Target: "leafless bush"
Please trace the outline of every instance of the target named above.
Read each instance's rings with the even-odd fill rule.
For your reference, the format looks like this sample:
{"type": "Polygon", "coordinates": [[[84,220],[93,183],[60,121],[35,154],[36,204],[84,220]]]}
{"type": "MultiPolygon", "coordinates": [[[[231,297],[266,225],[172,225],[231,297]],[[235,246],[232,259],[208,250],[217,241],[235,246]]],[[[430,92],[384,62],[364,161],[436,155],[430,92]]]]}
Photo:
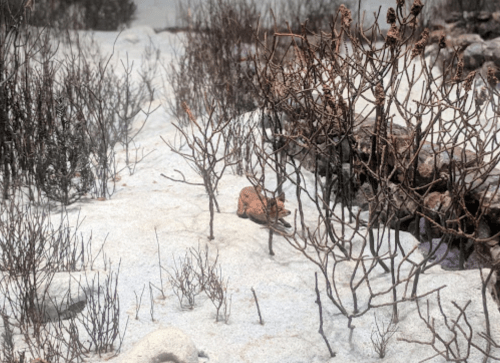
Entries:
{"type": "MultiPolygon", "coordinates": [[[[249,86],[246,81],[247,64],[246,59],[250,54],[250,44],[252,40],[252,30],[256,27],[259,16],[256,2],[245,0],[232,1],[224,0],[211,0],[207,1],[183,2],[179,4],[179,10],[183,23],[189,27],[190,31],[186,34],[185,53],[180,59],[179,64],[184,65],[185,69],[172,66],[174,92],[178,86],[183,85],[188,88],[190,92],[196,92],[194,97],[184,98],[180,93],[177,97],[174,115],[182,116],[182,103],[190,104],[194,113],[200,113],[204,111],[203,96],[210,93],[221,106],[222,119],[226,121],[236,115],[254,108],[252,100],[249,96],[249,86]]],[[[187,122],[185,115],[182,119],[187,122]]]]}
{"type": "Polygon", "coordinates": [[[255,109],[256,105],[252,90],[251,80],[253,73],[252,66],[249,61],[252,50],[251,42],[253,30],[257,27],[259,15],[256,3],[252,0],[229,1],[225,0],[211,0],[207,1],[179,2],[179,10],[183,24],[189,29],[185,34],[184,51],[170,67],[167,81],[175,95],[170,105],[171,112],[177,119],[180,125],[189,125],[189,116],[184,112],[184,105],[188,105],[196,117],[201,117],[212,111],[207,111],[206,103],[217,105],[215,120],[224,124],[228,123],[224,137],[225,144],[229,144],[233,152],[231,158],[235,163],[236,172],[240,175],[249,168],[248,160],[252,150],[251,134],[252,128],[245,125],[246,121],[239,116],[246,112],[255,109]]]}
{"type": "Polygon", "coordinates": [[[186,307],[190,309],[194,309],[196,296],[204,292],[216,308],[216,323],[222,319],[228,324],[231,311],[231,297],[228,296],[228,288],[229,278],[225,279],[222,273],[222,269],[218,263],[218,255],[212,260],[209,255],[209,249],[207,244],[203,252],[199,245],[197,249],[191,248],[186,252],[183,259],[179,258],[178,263],[173,259],[174,265],[169,272],[169,281],[172,287],[174,294],[178,297],[181,308],[186,307]]]}
{"type": "Polygon", "coordinates": [[[130,175],[134,173],[136,166],[146,155],[138,156],[138,151],[136,148],[134,159],[131,159],[131,153],[133,148],[135,148],[135,139],[145,126],[150,114],[156,110],[151,108],[155,90],[152,82],[157,70],[159,54],[159,50],[154,51],[152,44],[146,50],[142,68],[140,72],[141,79],[138,83],[133,81],[132,76],[134,68],[133,63],[129,63],[128,56],[126,63],[122,61],[123,75],[122,79],[118,79],[117,90],[117,101],[115,107],[119,140],[125,150],[125,163],[130,175]],[[140,113],[144,113],[145,118],[142,124],[137,130],[133,132],[133,122],[140,113]],[[142,106],[149,100],[148,110],[143,110],[142,106]]]}
{"type": "Polygon", "coordinates": [[[474,95],[461,81],[460,69],[447,64],[442,74],[435,72],[436,58],[426,59],[423,55],[428,35],[426,31],[416,40],[416,20],[422,9],[422,3],[416,0],[407,11],[399,1],[386,20],[393,25],[381,44],[376,42],[376,32],[381,36],[377,22],[372,27],[370,37],[361,26],[353,31],[351,11],[343,5],[334,17],[330,33],[322,33],[317,42],[312,42],[305,28],[295,34],[290,26],[286,32],[275,31],[272,42],[261,39],[257,41],[255,58],[256,84],[264,114],[271,115],[269,142],[260,149],[265,166],[275,171],[278,186],[287,181],[295,187],[298,208],[293,232],[280,231],[290,244],[318,267],[325,280],[327,298],[346,318],[349,329],[354,319],[377,307],[390,306],[397,322],[399,304],[410,299],[419,299],[443,288],[420,292],[419,275],[434,263],[429,263],[437,249],[433,249],[423,261],[415,260],[414,250],[405,250],[400,241],[400,230],[417,230],[422,217],[445,242],[459,247],[463,267],[466,240],[472,241],[478,254],[488,261],[494,250],[486,247],[496,245],[498,228],[491,219],[497,212],[498,172],[494,169],[500,160],[500,147],[494,138],[498,116],[498,90],[486,87],[481,94],[474,95]],[[370,281],[373,274],[382,272],[390,275],[390,284],[375,287],[370,281]],[[315,207],[315,216],[304,212],[306,203],[315,207]],[[362,216],[360,206],[365,202],[368,215],[362,216]],[[341,281],[350,289],[339,294],[341,281]],[[277,48],[286,49],[286,53],[277,55],[277,48]],[[419,99],[415,100],[412,91],[418,91],[419,99]],[[360,194],[365,196],[363,203],[359,202],[360,194]]]}
{"type": "Polygon", "coordinates": [[[393,317],[392,316],[387,324],[387,326],[383,321],[381,327],[379,325],[376,314],[374,314],[374,317],[376,329],[374,327],[372,330],[371,339],[373,346],[374,351],[378,354],[379,358],[384,358],[386,354],[388,346],[392,337],[397,331],[398,327],[393,317]]]}
{"type": "Polygon", "coordinates": [[[51,300],[48,294],[48,288],[56,272],[82,270],[92,258],[88,253],[89,242],[86,251],[83,237],[78,238],[77,232],[78,224],[75,230],[71,231],[68,220],[61,213],[61,223],[55,227],[50,221],[50,209],[44,209],[38,210],[32,206],[19,207],[15,202],[2,204],[0,226],[2,238],[0,239],[1,257],[1,270],[6,273],[1,289],[11,315],[14,319],[17,327],[23,331],[27,331],[29,327],[35,327],[34,334],[39,334],[40,325],[46,321],[45,304],[51,300]]]}
{"type": "MultiPolygon", "coordinates": [[[[85,347],[89,351],[93,351],[101,356],[100,354],[116,350],[119,351],[126,331],[126,325],[123,331],[123,335],[120,335],[120,307],[118,291],[118,282],[120,267],[118,265],[118,270],[114,273],[111,272],[102,277],[99,272],[94,279],[85,281],[84,290],[93,292],[86,295],[86,311],[81,315],[77,316],[78,321],[82,324],[89,338],[89,344],[85,347]],[[115,346],[117,340],[120,346],[115,346]],[[103,284],[101,278],[105,280],[103,284]]],[[[128,326],[128,318],[126,324],[128,326]]]]}
{"type": "Polygon", "coordinates": [[[229,278],[225,279],[222,273],[222,269],[219,265],[217,269],[214,263],[214,267],[209,270],[209,274],[203,290],[207,296],[212,302],[216,309],[216,322],[219,322],[220,318],[221,308],[223,308],[222,312],[221,317],[227,325],[230,316],[231,302],[231,297],[228,297],[228,292],[229,278]]]}
{"type": "Polygon", "coordinates": [[[4,199],[9,198],[15,185],[25,185],[32,200],[42,192],[52,199],[68,205],[90,192],[96,197],[105,198],[110,196],[114,189],[108,183],[117,175],[114,146],[121,141],[126,149],[126,165],[132,173],[135,164],[141,160],[136,152],[135,160],[130,160],[130,149],[138,132],[131,134],[131,121],[142,111],[147,117],[151,112],[152,89],[151,80],[154,76],[156,59],[150,51],[150,67],[140,70],[140,81],[132,81],[133,64],[123,64],[124,76],[119,78],[109,63],[112,55],[108,58],[101,55],[98,46],[87,39],[81,39],[77,33],[67,33],[65,48],[59,50],[59,44],[48,29],[28,28],[23,14],[25,10],[15,14],[7,5],[6,0],[1,0],[2,14],[0,33],[2,56],[0,74],[0,100],[2,104],[2,137],[0,141],[1,181],[4,199]],[[149,108],[141,108],[149,101],[149,108]]]}
{"type": "MultiPolygon", "coordinates": [[[[81,362],[83,357],[90,349],[79,334],[79,328],[75,322],[75,316],[85,308],[85,302],[72,300],[71,285],[69,281],[67,298],[62,299],[53,295],[51,288],[56,273],[82,271],[93,266],[96,258],[103,252],[101,248],[95,257],[92,252],[91,237],[86,242],[83,237],[78,235],[79,221],[74,228],[70,228],[68,218],[63,209],[60,213],[60,221],[54,225],[51,221],[51,213],[48,207],[35,207],[28,204],[22,207],[18,197],[15,201],[4,201],[0,208],[0,244],[1,256],[0,269],[4,272],[0,289],[2,293],[4,324],[5,332],[3,354],[4,358],[14,357],[19,347],[12,342],[12,334],[21,335],[27,355],[33,358],[41,357],[55,363],[60,362],[81,362]],[[59,319],[70,319],[63,322],[59,319]]],[[[97,323],[98,316],[91,316],[85,321],[97,323]]],[[[86,301],[94,301],[94,297],[89,294],[86,301]]],[[[84,287],[89,291],[96,286],[84,287]]],[[[102,303],[104,311],[107,305],[102,303]]]]}
{"type": "Polygon", "coordinates": [[[187,181],[182,173],[177,171],[181,175],[183,179],[177,179],[161,174],[166,178],[178,182],[186,183],[191,185],[204,186],[209,198],[209,209],[210,213],[209,230],[209,241],[214,239],[213,223],[215,212],[220,213],[219,207],[216,196],[217,192],[218,184],[228,166],[232,164],[230,161],[231,153],[228,149],[228,144],[224,142],[224,131],[228,126],[230,121],[225,121],[214,119],[216,117],[214,104],[208,107],[208,115],[207,119],[195,119],[188,105],[184,104],[184,108],[190,119],[190,126],[183,128],[180,124],[174,125],[182,138],[182,141],[186,143],[188,150],[184,151],[170,141],[163,140],[170,148],[175,153],[183,157],[189,165],[198,175],[202,177],[203,183],[192,183],[187,181]]]}
{"type": "Polygon", "coordinates": [[[467,318],[466,308],[470,305],[470,300],[463,306],[459,306],[456,302],[452,301],[453,306],[457,309],[457,315],[452,318],[447,316],[444,311],[442,305],[439,292],[437,294],[437,302],[440,314],[440,318],[430,317],[429,300],[426,300],[426,307],[423,312],[418,299],[416,300],[417,308],[420,319],[424,322],[425,326],[432,335],[431,341],[419,341],[409,338],[400,337],[398,340],[429,346],[437,353],[431,357],[441,356],[447,361],[463,361],[469,359],[472,347],[483,353],[485,357],[490,357],[496,360],[500,359],[490,356],[478,343],[474,341],[474,333],[472,327],[467,318]]]}
{"type": "Polygon", "coordinates": [[[168,271],[170,284],[174,293],[177,297],[181,308],[186,307],[190,309],[193,309],[195,305],[195,298],[202,292],[203,287],[200,283],[196,269],[196,263],[193,259],[192,255],[188,252],[186,252],[183,259],[179,258],[177,262],[175,258],[173,258],[173,264],[172,271],[168,271]]]}
{"type": "Polygon", "coordinates": [[[283,1],[279,0],[274,2],[275,13],[279,15],[277,21],[282,27],[288,21],[292,27],[292,31],[300,34],[301,28],[301,24],[305,24],[308,30],[311,34],[318,33],[322,31],[330,31],[330,26],[332,14],[336,12],[341,3],[347,3],[344,1],[342,2],[337,0],[333,1],[323,0],[316,1],[312,0],[298,1],[299,0],[283,1]]]}
{"type": "Polygon", "coordinates": [[[32,1],[6,0],[10,8],[15,11],[23,11],[25,7],[31,9],[27,16],[30,24],[39,27],[56,27],[60,29],[83,29],[106,30],[116,30],[130,23],[135,18],[136,6],[133,0],[119,0],[107,3],[103,3],[95,0],[78,0],[74,1],[54,0],[37,0],[36,3],[32,1]]]}

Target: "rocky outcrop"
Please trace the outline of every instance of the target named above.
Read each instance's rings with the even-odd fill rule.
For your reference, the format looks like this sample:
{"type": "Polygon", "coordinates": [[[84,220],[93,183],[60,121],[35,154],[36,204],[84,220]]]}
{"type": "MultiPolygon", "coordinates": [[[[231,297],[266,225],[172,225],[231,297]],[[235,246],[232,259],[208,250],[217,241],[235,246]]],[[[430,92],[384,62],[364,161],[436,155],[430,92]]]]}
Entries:
{"type": "Polygon", "coordinates": [[[133,347],[131,351],[126,354],[120,363],[158,363],[162,362],[169,363],[198,363],[198,352],[190,337],[180,330],[174,327],[170,327],[157,330],[147,335],[133,347]]]}
{"type": "MultiPolygon", "coordinates": [[[[55,273],[42,281],[37,286],[37,297],[35,302],[44,322],[61,320],[73,318],[85,308],[88,296],[103,287],[104,280],[101,276],[107,272],[86,271],[82,272],[63,272],[55,273]],[[97,274],[101,275],[100,279],[96,278],[97,274]],[[102,286],[97,285],[98,279],[102,286]]],[[[11,297],[19,297],[24,296],[24,286],[22,281],[7,279],[3,279],[2,284],[7,284],[4,291],[10,291],[11,297]]]]}
{"type": "MultiPolygon", "coordinates": [[[[486,80],[486,73],[491,67],[499,79],[500,75],[500,12],[489,13],[482,11],[480,12],[453,12],[449,14],[444,23],[437,21],[430,26],[436,30],[431,31],[429,39],[430,44],[426,50],[426,55],[430,55],[439,56],[438,64],[457,62],[457,58],[454,55],[456,49],[463,60],[464,64],[464,78],[469,72],[477,70],[482,72],[477,73],[476,79],[480,79],[479,74],[486,80]],[[438,45],[443,35],[445,39],[446,48],[440,50],[438,45]]],[[[476,86],[483,87],[483,82],[477,82],[476,86]]]]}
{"type": "Polygon", "coordinates": [[[455,34],[461,31],[465,33],[474,33],[480,35],[484,40],[500,37],[500,12],[473,11],[469,12],[465,11],[463,12],[451,12],[444,20],[446,24],[445,29],[449,30],[453,30],[455,34]]]}

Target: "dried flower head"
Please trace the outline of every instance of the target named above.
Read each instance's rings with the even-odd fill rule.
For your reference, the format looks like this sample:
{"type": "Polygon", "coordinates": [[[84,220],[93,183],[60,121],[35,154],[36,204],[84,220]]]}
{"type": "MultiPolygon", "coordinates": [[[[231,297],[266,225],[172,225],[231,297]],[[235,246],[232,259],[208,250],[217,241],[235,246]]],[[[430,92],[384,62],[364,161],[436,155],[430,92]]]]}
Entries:
{"type": "Polygon", "coordinates": [[[192,112],[186,102],[182,102],[181,106],[188,115],[189,119],[193,122],[196,123],[195,118],[192,113],[192,112]]]}
{"type": "Polygon", "coordinates": [[[461,81],[462,78],[464,65],[463,58],[460,58],[458,61],[455,75],[453,79],[453,81],[457,82],[461,81]]]}
{"type": "Polygon", "coordinates": [[[404,6],[405,2],[405,0],[397,0],[397,5],[400,9],[401,8],[404,6]]]}
{"type": "Polygon", "coordinates": [[[395,23],[392,23],[390,28],[387,34],[386,40],[386,44],[392,47],[396,45],[400,38],[399,30],[395,23]]]}
{"type": "Polygon", "coordinates": [[[419,24],[419,18],[415,17],[413,17],[413,19],[408,23],[411,28],[414,29],[418,28],[419,24]]]}
{"type": "Polygon", "coordinates": [[[419,55],[421,55],[427,43],[429,36],[429,31],[426,27],[422,33],[421,35],[421,39],[417,42],[415,44],[412,53],[412,59],[419,55]]]}
{"type": "Polygon", "coordinates": [[[383,106],[385,102],[386,95],[385,94],[384,89],[381,83],[378,83],[375,89],[375,93],[376,103],[377,106],[383,106]]]}
{"type": "Polygon", "coordinates": [[[444,33],[440,36],[438,44],[440,49],[446,48],[446,44],[445,37],[444,33]]]}
{"type": "Polygon", "coordinates": [[[396,12],[394,8],[390,7],[387,12],[387,19],[386,19],[388,24],[392,24],[396,22],[396,12]]]}
{"type": "Polygon", "coordinates": [[[352,22],[352,20],[351,11],[343,4],[341,4],[339,8],[339,10],[341,14],[342,25],[347,28],[349,28],[352,22]]]}
{"type": "Polygon", "coordinates": [[[467,76],[464,81],[464,89],[467,93],[468,92],[471,90],[472,86],[476,73],[476,71],[471,71],[467,76]]]}
{"type": "Polygon", "coordinates": [[[338,102],[339,110],[342,111],[343,114],[347,114],[348,110],[348,106],[346,102],[342,96],[340,95],[338,95],[338,102]]]}
{"type": "Polygon", "coordinates": [[[499,82],[498,78],[496,76],[496,72],[497,70],[493,67],[488,67],[487,74],[487,80],[490,85],[494,88],[496,87],[499,82]]]}
{"type": "Polygon", "coordinates": [[[424,5],[425,4],[422,4],[421,0],[414,0],[413,4],[411,8],[410,13],[416,17],[419,15],[424,5]]]}

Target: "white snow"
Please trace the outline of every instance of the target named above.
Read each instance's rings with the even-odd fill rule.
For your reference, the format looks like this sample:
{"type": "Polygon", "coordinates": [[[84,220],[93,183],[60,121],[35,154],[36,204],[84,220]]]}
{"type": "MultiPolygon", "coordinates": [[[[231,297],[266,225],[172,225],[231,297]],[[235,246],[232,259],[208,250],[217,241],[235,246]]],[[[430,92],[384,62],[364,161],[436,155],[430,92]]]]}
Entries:
{"type": "MultiPolygon", "coordinates": [[[[150,118],[137,140],[137,145],[150,155],[138,165],[132,176],[124,169],[112,199],[104,201],[85,199],[68,207],[69,217],[75,224],[78,213],[85,218],[79,230],[86,236],[92,234],[95,245],[107,238],[104,251],[115,269],[121,260],[119,286],[122,330],[129,319],[122,352],[129,352],[137,341],[157,329],[170,326],[181,329],[208,358],[200,358],[200,362],[236,363],[243,362],[267,363],[374,362],[418,362],[435,354],[431,347],[398,341],[398,337],[426,341],[431,338],[418,314],[415,302],[409,301],[398,305],[400,316],[399,328],[384,359],[379,359],[373,350],[370,338],[375,323],[373,310],[351,322],[355,327],[352,331],[347,328],[347,319],[333,306],[324,293],[324,279],[319,276],[324,314],[324,330],[337,357],[332,359],[318,330],[319,322],[314,285],[315,266],[281,237],[275,236],[274,243],[275,256],[269,256],[267,247],[268,231],[247,219],[237,218],[236,209],[239,191],[250,183],[245,179],[227,171],[220,183],[218,199],[221,210],[215,217],[215,240],[208,241],[208,199],[203,187],[191,186],[164,179],[160,174],[177,177],[173,169],[181,170],[190,182],[202,182],[181,157],[171,152],[159,137],[173,141],[175,134],[172,117],[161,106],[150,118]],[[215,323],[215,309],[207,298],[200,294],[194,310],[182,310],[168,283],[166,272],[162,272],[165,299],[154,289],[154,322],[150,314],[149,283],[160,286],[160,271],[155,229],[159,240],[162,266],[168,270],[173,265],[172,257],[182,257],[187,248],[208,245],[213,257],[217,250],[224,275],[228,277],[232,306],[229,324],[215,323]],[[251,287],[256,290],[265,324],[260,326],[251,287]],[[146,285],[139,313],[139,319],[135,321],[136,299],[146,285]]],[[[485,330],[481,293],[481,281],[478,271],[449,272],[435,267],[420,277],[419,294],[446,285],[441,291],[441,300],[449,319],[455,319],[459,314],[452,301],[461,306],[472,300],[466,311],[469,322],[474,330],[474,341],[484,348],[486,343],[476,335],[485,330]]],[[[160,0],[150,0],[147,7],[139,7],[138,27],[126,30],[116,41],[113,63],[127,56],[139,66],[143,49],[151,40],[159,49],[166,65],[172,60],[180,43],[177,35],[166,33],[155,34],[145,24],[154,25],[161,13],[146,13],[148,8],[161,4],[160,0]]],[[[349,288],[350,274],[355,265],[353,261],[340,264],[337,274],[340,297],[348,311],[352,310],[352,296],[349,288]]],[[[94,36],[104,52],[110,55],[118,32],[97,32],[94,36]]],[[[488,303],[493,337],[500,342],[500,314],[488,293],[488,303]]],[[[420,300],[422,310],[428,298],[437,327],[442,327],[443,321],[437,308],[436,293],[420,300]]],[[[379,275],[370,281],[375,291],[390,285],[391,277],[376,266],[379,275]]],[[[402,232],[402,244],[407,253],[418,243],[410,234],[402,232]]],[[[285,185],[288,209],[294,210],[297,206],[291,186],[285,185]]],[[[378,321],[388,322],[392,307],[376,309],[378,321]]],[[[362,310],[366,301],[366,288],[360,288],[359,299],[362,310]]],[[[109,356],[89,358],[88,362],[104,362],[109,356]]],[[[412,255],[415,262],[423,258],[416,249],[412,255]]],[[[117,156],[123,163],[124,151],[117,147],[117,156]]],[[[470,362],[479,361],[479,355],[473,350],[470,362]]],[[[362,239],[358,238],[353,247],[359,250],[362,239]]],[[[389,302],[390,295],[373,303],[389,302]]],[[[408,271],[410,264],[404,263],[401,270],[408,271]]],[[[136,120],[137,125],[142,125],[143,116],[136,120]]],[[[108,361],[120,362],[120,355],[108,361]]],[[[154,105],[162,106],[159,96],[154,105]]],[[[435,358],[432,362],[443,362],[442,358],[435,358]]],[[[397,296],[404,296],[403,286],[397,296]]],[[[371,255],[367,247],[363,255],[371,255]]]]}

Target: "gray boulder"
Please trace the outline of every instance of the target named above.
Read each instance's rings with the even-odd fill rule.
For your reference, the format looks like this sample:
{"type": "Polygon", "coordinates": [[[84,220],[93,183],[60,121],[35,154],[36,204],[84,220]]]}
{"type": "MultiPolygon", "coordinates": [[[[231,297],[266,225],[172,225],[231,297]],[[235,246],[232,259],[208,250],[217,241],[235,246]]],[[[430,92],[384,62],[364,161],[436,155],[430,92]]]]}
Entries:
{"type": "Polygon", "coordinates": [[[486,42],[485,43],[484,53],[485,61],[489,61],[493,62],[496,66],[500,67],[500,37],[493,39],[486,42]]]}
{"type": "Polygon", "coordinates": [[[120,363],[198,363],[198,352],[190,337],[180,330],[174,327],[170,327],[157,330],[149,334],[136,344],[132,350],[126,354],[120,363]]]}
{"type": "MultiPolygon", "coordinates": [[[[36,300],[37,308],[41,315],[44,322],[68,319],[74,317],[83,310],[86,305],[87,297],[92,294],[100,287],[101,289],[105,279],[102,275],[107,273],[102,271],[98,272],[94,271],[85,271],[83,272],[60,272],[49,275],[41,282],[37,285],[36,300]],[[97,282],[96,275],[101,273],[101,277],[99,280],[100,286],[96,283],[92,285],[92,281],[97,282]]],[[[10,291],[11,297],[20,297],[24,296],[24,291],[22,291],[25,287],[21,280],[11,279],[3,279],[2,284],[8,285],[3,287],[4,291],[10,291]]]]}
{"type": "Polygon", "coordinates": [[[486,48],[484,43],[472,43],[464,50],[463,57],[464,65],[467,69],[471,69],[473,70],[478,68],[482,66],[485,61],[485,55],[484,53],[486,48]]]}
{"type": "Polygon", "coordinates": [[[462,34],[460,35],[454,36],[448,35],[446,38],[447,42],[453,47],[459,47],[460,49],[464,49],[468,47],[470,45],[476,43],[482,43],[483,39],[477,34],[462,34]]]}

